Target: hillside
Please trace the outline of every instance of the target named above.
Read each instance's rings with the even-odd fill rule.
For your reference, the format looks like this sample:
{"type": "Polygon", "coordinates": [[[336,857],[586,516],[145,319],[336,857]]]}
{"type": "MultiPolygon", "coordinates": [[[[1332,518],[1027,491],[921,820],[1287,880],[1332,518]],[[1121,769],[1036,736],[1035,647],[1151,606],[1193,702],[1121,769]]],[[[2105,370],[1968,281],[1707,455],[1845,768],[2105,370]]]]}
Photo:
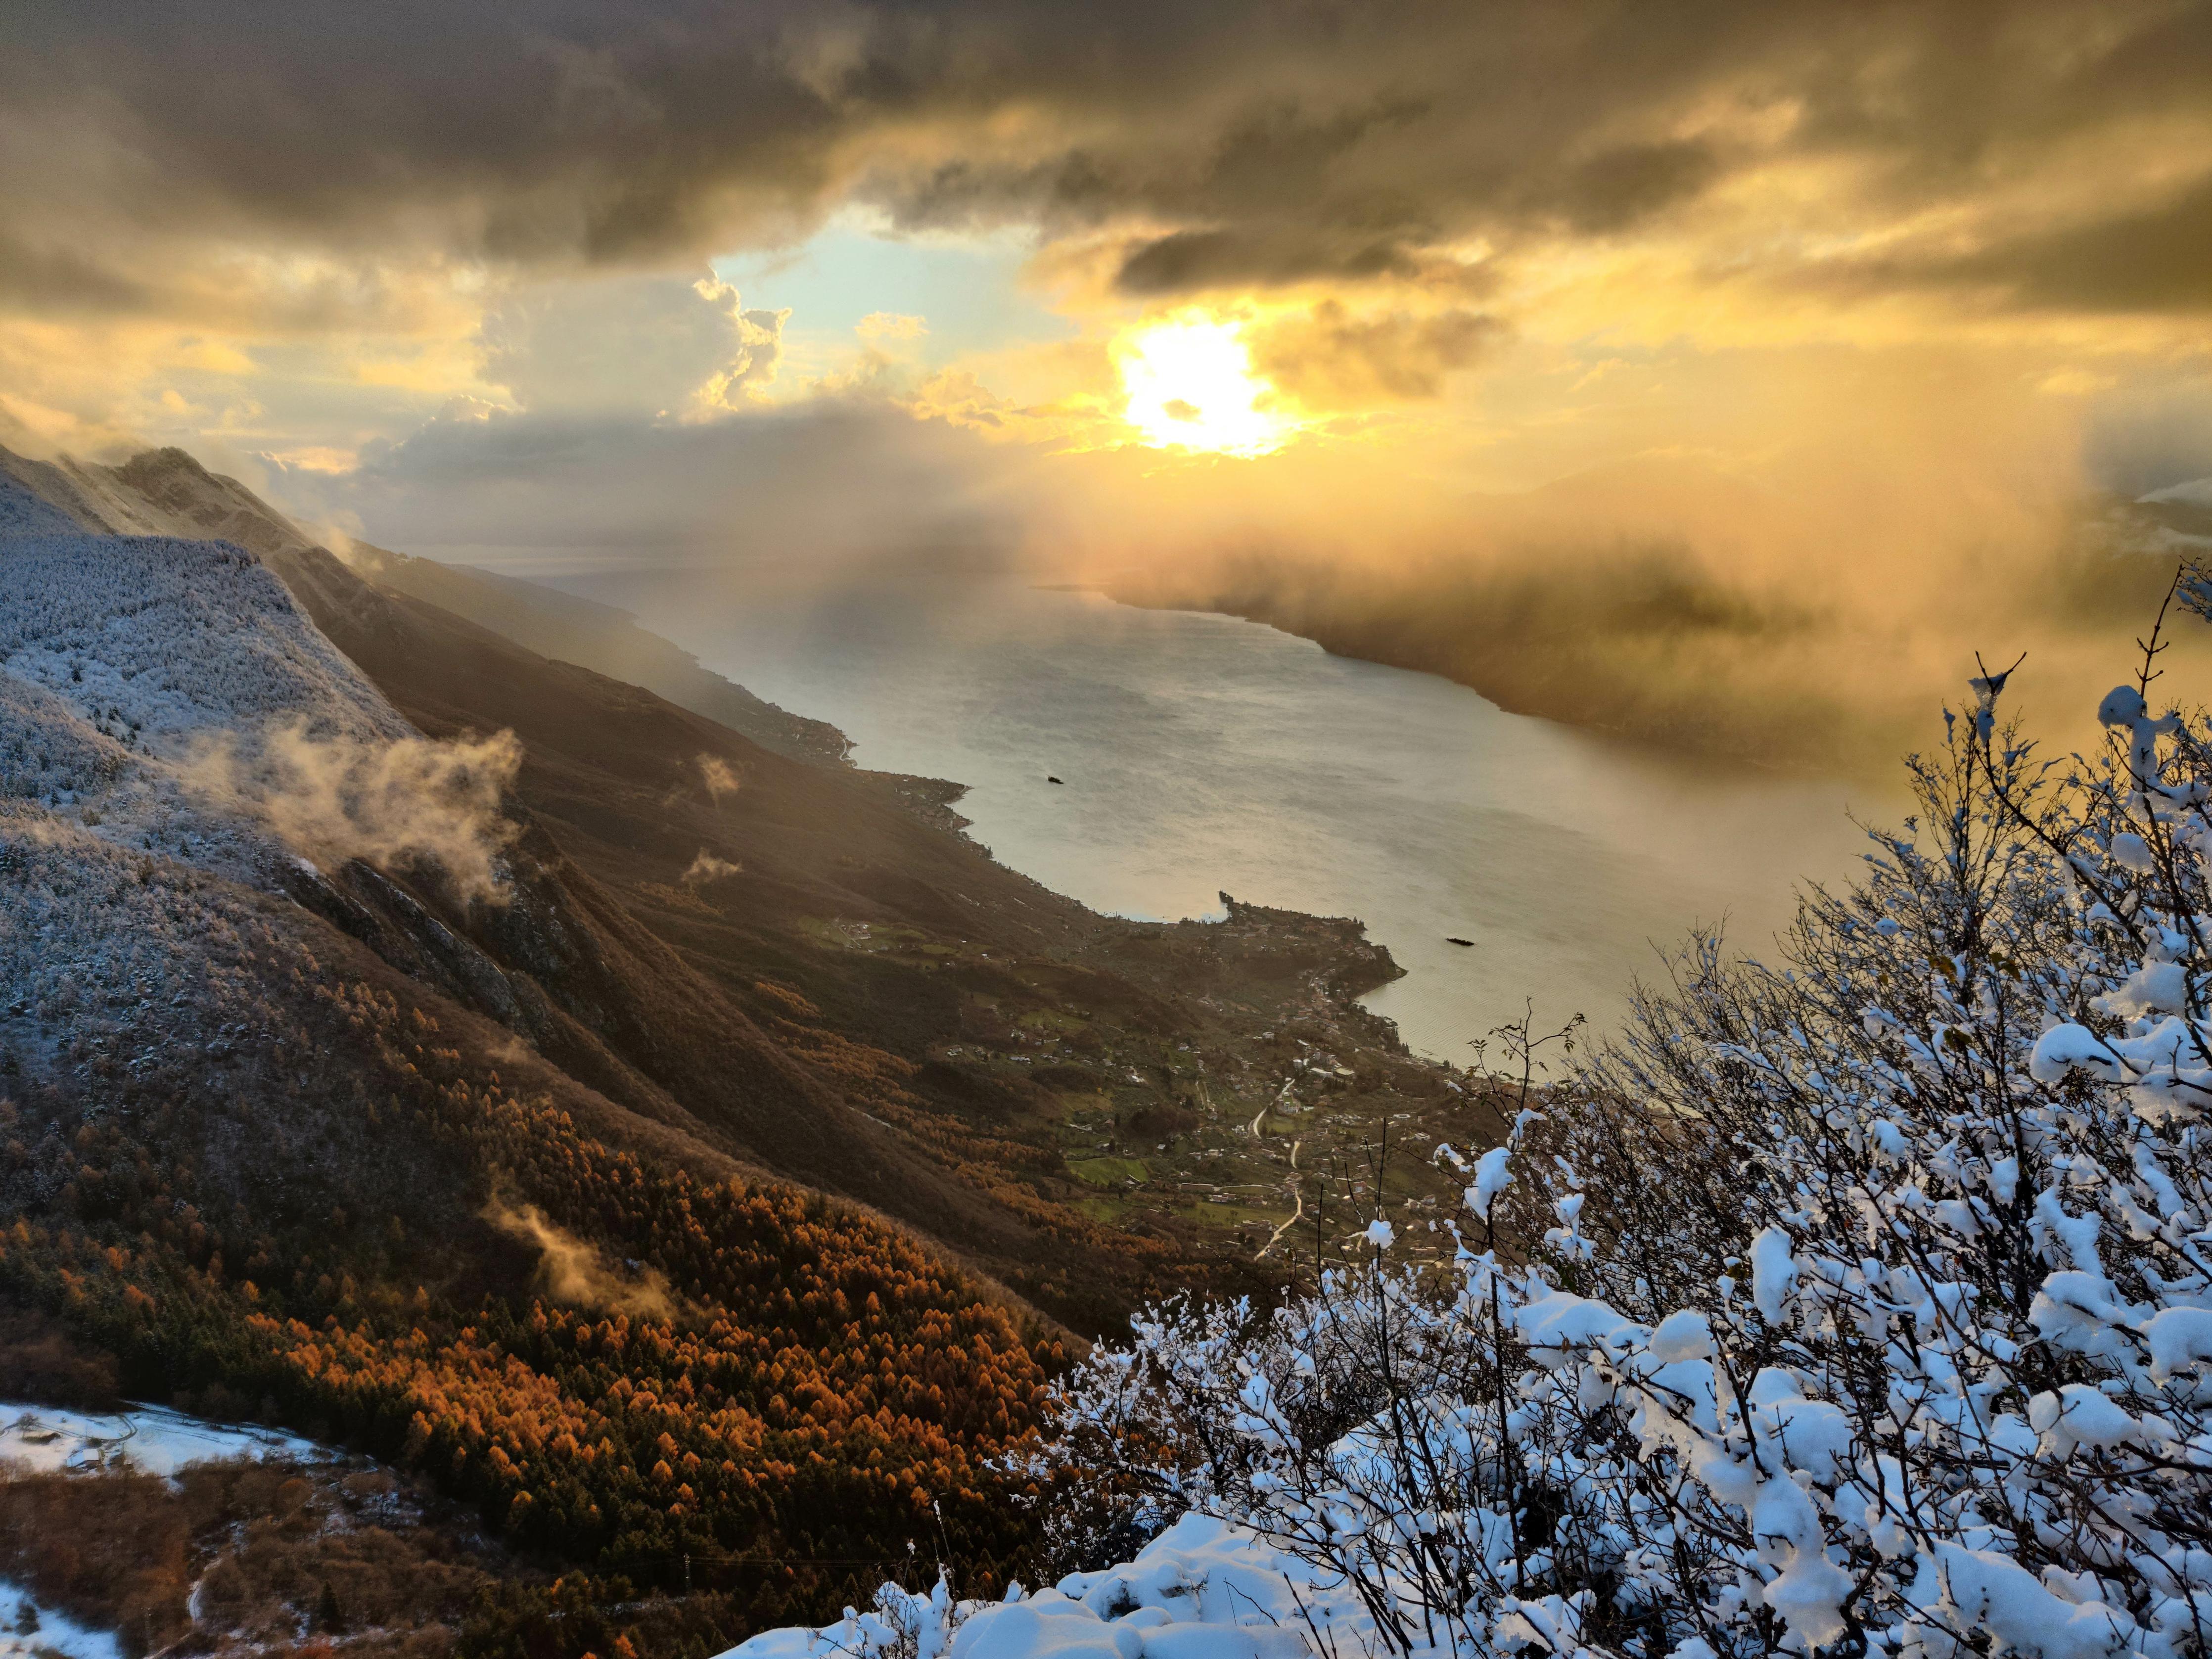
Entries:
{"type": "MultiPolygon", "coordinates": [[[[1229,925],[1160,927],[1104,920],[1008,871],[948,827],[944,785],[789,759],[639,689],[543,657],[435,606],[370,586],[239,486],[166,451],[114,470],[67,466],[114,495],[133,477],[161,479],[168,512],[237,527],[247,507],[262,520],[253,535],[319,625],[424,733],[463,740],[520,739],[510,789],[512,903],[471,907],[368,860],[286,878],[293,895],[408,972],[510,1028],[581,1081],[732,1156],[872,1205],[912,1224],[1085,1334],[1115,1327],[1135,1298],[1195,1273],[1239,1274],[1287,1212],[1288,1143],[1243,1133],[1292,1078],[1308,1077],[1310,1103],[1287,1095],[1291,1117],[1316,1105],[1324,1077],[1351,1109],[1298,1127],[1309,1170],[1339,1146],[1354,1154],[1393,1116],[1450,1111],[1456,1098],[1348,999],[1396,971],[1355,927],[1234,906],[1229,925]]],[[[109,504],[118,522],[150,520],[159,505],[109,504]]]]}
{"type": "Polygon", "coordinates": [[[641,627],[625,612],[533,582],[386,550],[356,538],[340,550],[348,567],[381,589],[428,602],[546,657],[585,666],[611,678],[646,688],[680,707],[744,734],[767,749],[794,758],[842,763],[849,744],[834,726],[787,711],[704,667],[689,653],[641,627]]]}
{"type": "MultiPolygon", "coordinates": [[[[1469,1109],[1348,999],[1394,971],[1355,926],[1234,906],[1226,925],[1164,927],[1102,919],[1004,869],[946,825],[941,788],[781,754],[650,692],[541,655],[428,603],[374,587],[322,549],[85,533],[86,505],[0,487],[0,1006],[4,1293],[137,1392],[331,1436],[430,1474],[522,1547],[641,1584],[675,1583],[685,1556],[713,1565],[720,1636],[834,1606],[850,1565],[892,1559],[925,1527],[984,1579],[1019,1565],[1030,1525],[987,1469],[994,1448],[1024,1428],[1060,1347],[1030,1305],[1090,1334],[1166,1285],[1266,1284],[1285,1270],[1267,1246],[1329,1159],[1409,1119],[1418,1137],[1469,1109]]],[[[1402,1202],[1433,1202],[1442,1179],[1419,1164],[1384,1171],[1402,1202]]]]}
{"type": "MultiPolygon", "coordinates": [[[[670,1550],[738,1553],[775,1541],[797,1557],[883,1553],[909,1528],[921,1482],[986,1555],[1018,1541],[981,1494],[977,1458],[1026,1417],[1038,1363],[1010,1317],[905,1237],[805,1193],[751,1179],[713,1137],[629,1110],[284,896],[308,866],[249,792],[212,793],[202,776],[206,739],[274,711],[359,751],[422,740],[312,626],[264,567],[224,544],[57,535],[47,524],[0,546],[9,583],[0,636],[8,690],[0,810],[0,1073],[7,1081],[0,1282],[117,1359],[127,1387],[314,1426],[434,1471],[518,1539],[649,1580],[665,1576],[670,1550]]],[[[802,1565],[763,1590],[773,1603],[809,1583],[802,1565]]],[[[397,858],[434,897],[441,876],[419,859],[397,858]]],[[[521,883],[501,907],[516,915],[532,908],[521,883]]]]}

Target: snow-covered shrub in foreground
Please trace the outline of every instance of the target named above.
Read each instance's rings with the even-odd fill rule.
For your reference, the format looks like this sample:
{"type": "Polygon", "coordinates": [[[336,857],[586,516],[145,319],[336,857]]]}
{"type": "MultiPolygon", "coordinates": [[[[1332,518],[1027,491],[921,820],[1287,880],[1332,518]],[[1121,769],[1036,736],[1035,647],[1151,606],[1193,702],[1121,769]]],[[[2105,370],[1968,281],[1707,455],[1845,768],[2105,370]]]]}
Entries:
{"type": "Polygon", "coordinates": [[[1122,1566],[1070,1575],[1054,1588],[1027,1595],[1016,1584],[999,1603],[955,1601],[942,1575],[932,1593],[918,1595],[886,1583],[866,1613],[848,1607],[842,1622],[819,1630],[796,1628],[766,1632],[733,1650],[730,1659],[1306,1659],[1310,1633],[1339,1628],[1355,1647],[1366,1627],[1357,1609],[1331,1601],[1334,1575],[1282,1555],[1243,1529],[1198,1514],[1186,1515],[1122,1566]]]}
{"type": "MultiPolygon", "coordinates": [[[[1668,988],[1642,996],[1626,1036],[1521,1115],[1507,1146],[1455,1161],[1470,1178],[1456,1262],[1443,1273],[1399,1259],[1389,1229],[1281,1309],[1183,1302],[1139,1318],[1128,1346],[1097,1350],[1068,1382],[1036,1472],[1133,1540],[1190,1514],[1225,1520],[1335,1612],[1300,1625],[1316,1650],[1730,1659],[1775,1652],[2180,1659],[2212,1653],[2212,721],[2149,711],[2156,634],[2141,677],[2105,699],[2106,756],[2045,767],[1995,714],[2005,677],[1986,674],[1940,755],[1911,763],[1920,809],[1899,834],[1877,834],[1863,885],[1807,894],[1778,968],[1724,959],[1716,940],[1693,940],[1668,988]]],[[[2204,616],[2212,585],[2185,570],[2175,599],[2204,616]]]]}

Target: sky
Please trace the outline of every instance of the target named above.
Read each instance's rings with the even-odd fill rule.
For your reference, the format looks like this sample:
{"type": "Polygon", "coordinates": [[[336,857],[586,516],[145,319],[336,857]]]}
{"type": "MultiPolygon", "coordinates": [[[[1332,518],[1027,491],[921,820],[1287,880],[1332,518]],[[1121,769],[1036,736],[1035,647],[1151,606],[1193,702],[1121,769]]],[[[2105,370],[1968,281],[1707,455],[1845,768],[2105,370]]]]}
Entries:
{"type": "Polygon", "coordinates": [[[1016,561],[1096,571],[1242,552],[1381,566],[1498,547],[1663,534],[1737,586],[1783,584],[1843,604],[1895,574],[2039,550],[2085,492],[2172,490],[2212,476],[2212,5],[2165,1],[1913,0],[1141,0],[1105,8],[984,0],[287,4],[16,1],[0,14],[0,444],[97,457],[179,443],[319,524],[414,551],[837,568],[882,560],[1016,561]]]}

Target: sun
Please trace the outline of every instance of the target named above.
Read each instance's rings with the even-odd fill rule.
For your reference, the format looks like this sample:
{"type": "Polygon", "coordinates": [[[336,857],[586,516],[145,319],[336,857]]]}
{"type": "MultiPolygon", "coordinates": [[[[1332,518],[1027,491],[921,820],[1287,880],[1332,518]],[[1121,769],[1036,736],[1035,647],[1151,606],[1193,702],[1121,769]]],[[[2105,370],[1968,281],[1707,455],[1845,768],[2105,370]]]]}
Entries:
{"type": "Polygon", "coordinates": [[[1295,424],[1268,407],[1274,390],[1253,368],[1239,324],[1214,319],[1185,317],[1143,325],[1122,337],[1115,349],[1126,398],[1125,418],[1152,447],[1179,447],[1248,457],[1265,454],[1280,447],[1293,433],[1295,424]]]}

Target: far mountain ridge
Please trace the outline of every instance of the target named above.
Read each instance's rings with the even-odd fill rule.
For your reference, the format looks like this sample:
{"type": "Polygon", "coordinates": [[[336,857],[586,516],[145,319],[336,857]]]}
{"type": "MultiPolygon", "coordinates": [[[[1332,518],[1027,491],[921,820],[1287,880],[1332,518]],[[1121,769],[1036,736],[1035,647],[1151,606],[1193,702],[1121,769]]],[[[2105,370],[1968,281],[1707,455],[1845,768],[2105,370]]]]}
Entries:
{"type": "Polygon", "coordinates": [[[1122,603],[1240,616],[1313,641],[1331,653],[1449,678],[1510,711],[1598,731],[1655,748],[1803,775],[1878,781],[1927,737],[1927,714],[1974,672],[1975,650],[2033,651],[2039,683],[2065,707],[2094,706],[2106,644],[2124,643],[2171,580],[2178,561],[2212,544],[2212,511],[2184,495],[2135,499],[2092,489],[2044,501],[1940,492],[1943,525],[1918,524],[1910,493],[1866,504],[1887,516],[1838,530],[1820,502],[1681,457],[1654,454],[1590,469],[1523,493],[1467,495],[1426,527],[1419,548],[1316,556],[1263,546],[1231,547],[1204,559],[1117,572],[1107,590],[1122,603]],[[1994,595],[1981,638],[1966,638],[1950,596],[1969,591],[1994,595]]]}
{"type": "MultiPolygon", "coordinates": [[[[801,758],[840,761],[849,746],[836,727],[785,711],[699,665],[692,655],[641,628],[625,612],[537,584],[392,551],[349,538],[338,550],[342,561],[372,582],[428,600],[547,655],[646,686],[779,752],[801,758]]],[[[302,562],[323,544],[234,477],[210,472],[186,451],[173,447],[145,450],[114,466],[62,456],[52,461],[31,460],[0,447],[0,471],[89,530],[118,534],[162,534],[231,541],[258,555],[295,586],[314,580],[302,562]]]]}

